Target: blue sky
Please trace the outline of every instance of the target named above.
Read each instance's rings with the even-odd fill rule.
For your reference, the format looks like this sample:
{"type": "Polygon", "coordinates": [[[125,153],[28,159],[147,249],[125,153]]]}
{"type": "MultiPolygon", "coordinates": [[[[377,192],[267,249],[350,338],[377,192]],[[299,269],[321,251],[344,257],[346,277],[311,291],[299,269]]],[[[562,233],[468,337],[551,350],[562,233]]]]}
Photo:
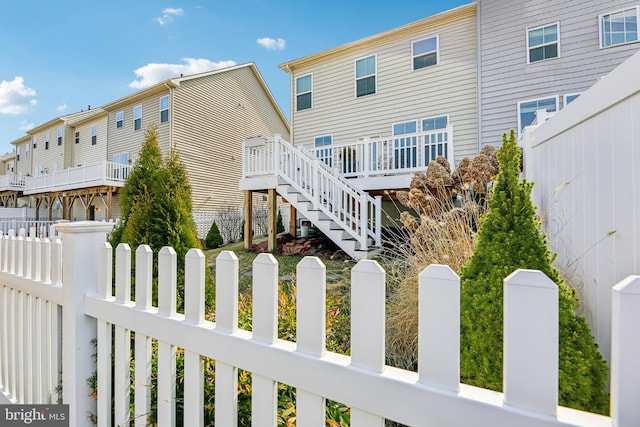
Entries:
{"type": "Polygon", "coordinates": [[[0,10],[0,154],[13,150],[11,142],[23,136],[28,129],[60,116],[103,105],[170,77],[206,71],[228,65],[255,62],[284,113],[289,118],[289,75],[278,68],[279,64],[381,32],[468,3],[472,0],[402,0],[374,2],[370,1],[218,0],[183,1],[121,0],[100,1],[84,0],[23,0],[5,2],[0,10]]]}

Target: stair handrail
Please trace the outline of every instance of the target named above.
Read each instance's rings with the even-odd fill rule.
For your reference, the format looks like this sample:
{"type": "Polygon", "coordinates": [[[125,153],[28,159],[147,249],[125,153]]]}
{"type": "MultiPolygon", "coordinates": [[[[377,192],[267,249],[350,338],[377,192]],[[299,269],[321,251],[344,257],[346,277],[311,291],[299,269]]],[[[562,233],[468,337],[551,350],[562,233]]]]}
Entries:
{"type": "Polygon", "coordinates": [[[295,147],[283,139],[278,134],[273,137],[273,159],[272,169],[290,185],[310,200],[316,209],[321,211],[338,224],[350,235],[359,242],[360,248],[364,250],[369,247],[368,238],[373,239],[375,247],[381,245],[381,196],[372,197],[366,192],[360,189],[341,176],[336,174],[320,159],[313,156],[305,149],[295,147]]]}

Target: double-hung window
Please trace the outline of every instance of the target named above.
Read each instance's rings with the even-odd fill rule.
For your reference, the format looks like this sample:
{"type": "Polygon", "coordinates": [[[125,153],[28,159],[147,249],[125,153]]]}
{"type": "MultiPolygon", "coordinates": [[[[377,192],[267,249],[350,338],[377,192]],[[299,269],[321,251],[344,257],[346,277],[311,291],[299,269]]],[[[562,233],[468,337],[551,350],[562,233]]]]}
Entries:
{"type": "Polygon", "coordinates": [[[296,111],[300,111],[312,108],[312,87],[313,85],[312,74],[309,74],[296,78],[295,82],[296,104],[296,111]]]}
{"type": "Polygon", "coordinates": [[[20,147],[19,145],[16,149],[16,161],[20,161],[20,155],[21,149],[20,151],[20,147]]]}
{"type": "Polygon", "coordinates": [[[160,123],[163,123],[168,122],[169,118],[169,97],[168,95],[160,98],[160,123]]]}
{"type": "Polygon", "coordinates": [[[26,159],[29,159],[30,157],[30,145],[31,144],[27,143],[25,145],[25,155],[26,159]]]}
{"type": "Polygon", "coordinates": [[[439,57],[439,49],[438,36],[433,37],[413,42],[412,43],[412,47],[413,69],[415,70],[439,64],[438,63],[439,57]]]}
{"type": "Polygon", "coordinates": [[[57,145],[60,146],[62,145],[63,133],[63,131],[61,127],[57,128],[57,145]]]}
{"type": "Polygon", "coordinates": [[[49,132],[46,132],[45,135],[45,150],[48,150],[49,148],[49,144],[50,136],[49,132]]]}
{"type": "Polygon", "coordinates": [[[538,99],[536,100],[524,101],[518,103],[518,128],[520,133],[527,126],[531,125],[536,117],[536,111],[540,110],[544,110],[548,112],[556,112],[558,109],[558,96],[538,99]]]}
{"type": "Polygon", "coordinates": [[[639,6],[602,15],[599,17],[600,37],[600,46],[601,48],[623,44],[638,41],[638,36],[639,6]]]}
{"type": "Polygon", "coordinates": [[[133,111],[134,119],[134,131],[140,130],[142,127],[142,105],[137,105],[139,106],[134,107],[133,111]]]}
{"type": "Polygon", "coordinates": [[[331,147],[332,143],[332,135],[325,135],[325,136],[314,137],[314,145],[317,158],[321,159],[327,166],[332,167],[333,165],[333,152],[331,147]]]}
{"type": "Polygon", "coordinates": [[[560,52],[559,47],[559,23],[554,23],[554,24],[528,29],[527,34],[528,62],[531,63],[559,57],[560,52]]]}
{"type": "Polygon", "coordinates": [[[356,60],[355,63],[356,97],[360,97],[376,93],[376,55],[372,55],[367,57],[356,60]]]}
{"type": "Polygon", "coordinates": [[[79,131],[75,131],[74,138],[75,145],[76,143],[77,145],[80,141],[80,133],[79,131]]]}
{"type": "Polygon", "coordinates": [[[97,125],[93,125],[91,128],[91,145],[96,145],[97,143],[97,125]]]}
{"type": "Polygon", "coordinates": [[[392,131],[394,138],[394,169],[400,169],[413,168],[417,166],[417,130],[418,122],[414,120],[400,123],[396,123],[392,125],[392,131]]]}
{"type": "Polygon", "coordinates": [[[424,159],[424,165],[427,166],[432,161],[437,159],[437,157],[441,156],[451,161],[449,158],[448,135],[446,129],[448,125],[448,116],[441,116],[426,118],[422,119],[421,123],[423,132],[430,132],[430,133],[423,135],[425,148],[424,159]]]}
{"type": "Polygon", "coordinates": [[[122,128],[124,125],[124,112],[122,111],[116,113],[116,128],[122,128]]]}
{"type": "Polygon", "coordinates": [[[35,135],[32,139],[33,145],[33,146],[34,151],[37,147],[38,137],[36,136],[35,135]]]}

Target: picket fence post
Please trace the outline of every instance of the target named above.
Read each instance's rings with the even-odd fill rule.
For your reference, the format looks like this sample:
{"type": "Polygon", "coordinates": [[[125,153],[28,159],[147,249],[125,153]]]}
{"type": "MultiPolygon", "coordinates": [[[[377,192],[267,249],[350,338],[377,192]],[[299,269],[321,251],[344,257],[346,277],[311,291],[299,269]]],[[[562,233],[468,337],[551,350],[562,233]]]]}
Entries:
{"type": "Polygon", "coordinates": [[[87,293],[97,293],[99,249],[100,245],[105,242],[107,233],[114,228],[112,224],[87,221],[59,224],[58,229],[63,234],[62,250],[65,254],[63,261],[62,278],[63,284],[63,331],[62,336],[64,341],[62,358],[63,366],[63,403],[70,404],[69,425],[73,427],[87,424],[87,413],[96,413],[96,402],[90,397],[91,391],[86,380],[93,374],[95,367],[92,355],[95,351],[91,341],[96,338],[97,326],[96,320],[84,314],[84,300],[87,293]]]}
{"type": "Polygon", "coordinates": [[[638,397],[640,393],[640,369],[638,362],[640,355],[640,339],[637,328],[640,323],[640,276],[630,276],[613,287],[612,304],[612,332],[611,355],[611,411],[612,425],[618,427],[629,427],[637,425],[640,418],[640,405],[638,405],[638,397]]]}

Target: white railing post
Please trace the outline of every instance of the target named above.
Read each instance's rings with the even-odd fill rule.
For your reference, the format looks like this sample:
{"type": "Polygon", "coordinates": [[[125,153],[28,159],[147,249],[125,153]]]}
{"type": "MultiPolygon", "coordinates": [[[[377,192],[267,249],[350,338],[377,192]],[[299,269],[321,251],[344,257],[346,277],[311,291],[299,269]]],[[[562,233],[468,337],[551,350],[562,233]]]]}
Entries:
{"type": "Polygon", "coordinates": [[[616,427],[628,427],[637,425],[640,418],[640,406],[637,399],[640,394],[640,368],[638,364],[640,357],[640,340],[637,329],[640,322],[640,276],[630,276],[613,287],[612,304],[612,331],[611,354],[611,411],[612,425],[616,427]]]}
{"type": "Polygon", "coordinates": [[[453,138],[453,132],[452,125],[448,125],[446,128],[447,136],[447,159],[450,165],[452,171],[455,167],[454,149],[453,138]]]}
{"type": "Polygon", "coordinates": [[[419,380],[423,383],[457,393],[459,389],[460,343],[460,279],[448,266],[434,264],[423,270],[419,276],[419,325],[418,356],[419,380]]]}
{"type": "MultiPolygon", "coordinates": [[[[296,302],[297,302],[296,321],[297,350],[317,358],[321,357],[325,354],[326,314],[326,266],[316,257],[306,257],[298,263],[296,272],[298,280],[296,302]]],[[[296,421],[300,426],[325,427],[325,399],[307,390],[297,389],[296,400],[297,409],[296,416],[296,421]]]]}
{"type": "MultiPolygon", "coordinates": [[[[238,305],[239,261],[236,255],[230,251],[222,251],[216,259],[216,329],[228,334],[234,334],[238,329],[238,305]]],[[[221,361],[216,361],[215,378],[215,424],[226,426],[237,426],[237,383],[238,379],[236,367],[221,361]]]]}
{"type": "MultiPolygon", "coordinates": [[[[130,359],[131,351],[130,330],[116,324],[114,330],[114,421],[116,425],[128,425],[131,417],[130,408],[130,395],[131,391],[130,372],[130,359]]],[[[125,243],[120,243],[116,249],[116,265],[115,272],[116,276],[115,289],[115,301],[120,304],[127,305],[131,302],[131,249],[129,245],[125,243]]]]}
{"type": "Polygon", "coordinates": [[[519,269],[504,279],[504,375],[503,384],[505,404],[511,406],[555,417],[558,403],[558,361],[559,341],[558,286],[540,271],[519,269]]]}
{"type": "MultiPolygon", "coordinates": [[[[376,261],[368,260],[362,260],[352,269],[351,284],[351,332],[352,352],[351,362],[354,367],[381,373],[384,367],[385,357],[385,287],[386,273],[376,261]]],[[[352,427],[370,427],[375,426],[382,427],[385,423],[384,418],[356,408],[352,408],[351,423],[352,427]]]]}
{"type": "MultiPolygon", "coordinates": [[[[112,425],[111,420],[111,395],[112,385],[111,380],[112,376],[111,372],[112,364],[112,325],[103,320],[98,320],[98,327],[97,336],[98,342],[96,363],[98,399],[97,402],[97,423],[98,427],[107,427],[112,425]]],[[[110,299],[112,296],[113,279],[112,268],[113,264],[112,253],[112,247],[109,242],[105,242],[100,246],[99,253],[99,264],[98,275],[99,279],[98,290],[98,295],[104,299],[110,299]]]]}
{"type": "MultiPolygon", "coordinates": [[[[176,418],[176,396],[175,392],[176,374],[176,347],[170,343],[158,340],[158,348],[157,411],[158,427],[175,426],[176,418]]],[[[160,315],[172,318],[176,316],[177,310],[177,255],[174,249],[170,247],[163,247],[158,253],[158,311],[160,315]]]]}
{"type": "Polygon", "coordinates": [[[363,144],[363,150],[362,169],[363,175],[365,178],[369,177],[371,170],[371,157],[373,150],[371,150],[371,142],[369,137],[365,137],[363,144]]]}
{"type": "Polygon", "coordinates": [[[89,293],[97,293],[99,248],[106,240],[106,235],[113,227],[109,224],[84,221],[60,224],[57,229],[63,234],[63,302],[63,350],[62,354],[63,370],[63,402],[70,405],[69,426],[79,426],[84,424],[88,413],[96,414],[96,401],[90,398],[91,391],[86,380],[93,374],[95,367],[93,358],[94,350],[92,340],[96,338],[96,320],[86,315],[83,310],[85,295],[89,293]]]}
{"type": "Polygon", "coordinates": [[[369,212],[368,207],[368,196],[366,192],[362,192],[359,197],[358,203],[359,203],[360,227],[360,250],[368,250],[368,238],[369,220],[368,216],[369,212]]]}
{"type": "Polygon", "coordinates": [[[320,185],[320,180],[319,171],[321,166],[320,163],[322,160],[318,158],[314,158],[312,161],[312,188],[309,190],[313,193],[313,197],[312,201],[314,209],[318,209],[320,202],[321,192],[319,191],[320,185]]]}
{"type": "Polygon", "coordinates": [[[375,244],[378,248],[382,246],[382,230],[381,226],[382,222],[382,210],[381,206],[382,202],[382,196],[378,195],[374,197],[375,201],[375,225],[374,229],[375,239],[375,244]]]}
{"type": "Polygon", "coordinates": [[[273,159],[272,174],[279,175],[281,171],[280,164],[281,139],[280,134],[275,134],[273,141],[273,159]]]}

